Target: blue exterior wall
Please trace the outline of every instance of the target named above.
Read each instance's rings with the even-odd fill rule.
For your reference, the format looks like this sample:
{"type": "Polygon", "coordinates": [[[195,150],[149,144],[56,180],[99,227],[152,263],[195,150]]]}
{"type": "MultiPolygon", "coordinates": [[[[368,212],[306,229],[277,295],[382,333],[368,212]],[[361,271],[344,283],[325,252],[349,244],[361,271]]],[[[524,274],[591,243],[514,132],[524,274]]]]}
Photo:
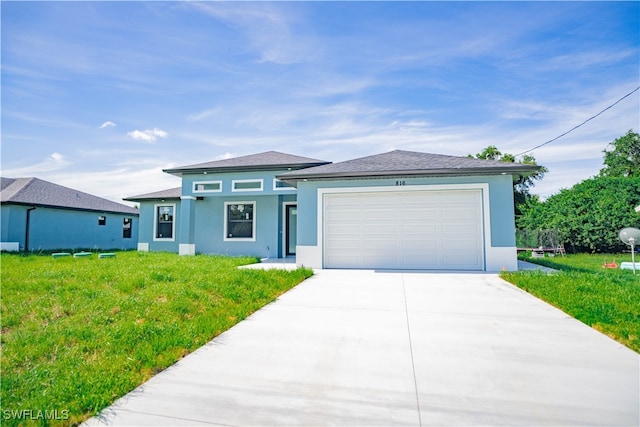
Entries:
{"type": "Polygon", "coordinates": [[[156,200],[140,202],[140,212],[138,240],[139,243],[149,244],[149,250],[159,252],[178,252],[178,248],[180,236],[179,217],[180,219],[180,208],[181,204],[180,200],[169,199],[165,201],[156,200]],[[158,241],[154,240],[154,235],[155,207],[158,205],[176,205],[174,221],[176,221],[176,225],[174,233],[174,238],[170,241],[158,241]]]}
{"type": "Polygon", "coordinates": [[[209,173],[182,175],[182,196],[185,200],[147,201],[140,201],[140,227],[139,242],[144,245],[148,244],[149,251],[159,251],[180,252],[180,245],[195,245],[195,253],[235,255],[246,255],[273,258],[284,257],[284,202],[296,202],[296,189],[282,189],[274,190],[274,176],[288,172],[288,170],[274,170],[270,171],[242,172],[217,174],[209,173]],[[254,220],[256,226],[255,241],[225,241],[225,202],[255,202],[254,220]],[[160,204],[175,204],[175,233],[173,241],[160,241],[154,240],[155,207],[160,204]],[[237,180],[255,180],[263,179],[263,191],[232,191],[232,181],[237,180]],[[193,192],[193,183],[199,181],[222,181],[221,192],[193,192]],[[189,221],[182,217],[186,211],[193,219],[193,225],[189,227],[189,221]],[[182,209],[182,204],[193,204],[187,209],[182,209]],[[188,235],[182,230],[189,230],[188,235]]]}
{"type": "MultiPolygon", "coordinates": [[[[77,249],[81,248],[92,249],[135,249],[138,239],[139,220],[137,215],[63,209],[44,207],[40,207],[30,212],[29,240],[29,250],[77,249]],[[123,238],[123,218],[132,218],[131,238],[123,238]],[[106,216],[106,225],[98,225],[98,216],[106,216]]],[[[2,242],[18,242],[21,249],[25,247],[26,224],[27,206],[7,204],[1,206],[1,224],[2,242]]]]}
{"type": "Polygon", "coordinates": [[[272,258],[283,257],[282,238],[284,232],[283,225],[283,203],[295,201],[295,195],[248,195],[244,196],[234,196],[206,197],[202,200],[196,201],[195,218],[195,239],[196,251],[202,253],[210,253],[234,255],[249,255],[272,258]],[[225,202],[255,202],[254,219],[256,223],[256,230],[255,241],[224,241],[224,218],[225,202]]]}
{"type": "Polygon", "coordinates": [[[432,177],[426,178],[392,178],[372,179],[298,182],[298,245],[305,246],[317,246],[318,197],[316,192],[320,188],[340,188],[351,187],[360,188],[373,187],[396,186],[398,181],[404,182],[403,190],[413,185],[473,184],[488,183],[489,187],[489,194],[491,229],[491,246],[496,247],[515,247],[515,227],[512,177],[508,175],[492,175],[490,176],[432,177]]]}

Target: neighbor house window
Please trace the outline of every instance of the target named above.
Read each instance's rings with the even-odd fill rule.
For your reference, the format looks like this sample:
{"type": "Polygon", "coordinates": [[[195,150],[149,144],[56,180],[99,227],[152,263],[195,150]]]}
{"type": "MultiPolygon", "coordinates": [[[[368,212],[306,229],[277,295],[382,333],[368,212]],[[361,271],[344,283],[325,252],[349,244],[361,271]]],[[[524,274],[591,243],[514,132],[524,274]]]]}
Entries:
{"type": "Polygon", "coordinates": [[[255,180],[232,180],[232,191],[236,192],[247,191],[263,191],[263,179],[257,179],[255,180]]]}
{"type": "Polygon", "coordinates": [[[155,216],[155,240],[174,240],[175,220],[174,216],[175,208],[175,203],[170,205],[156,205],[155,216]]]}
{"type": "Polygon", "coordinates": [[[255,241],[255,233],[256,229],[255,216],[255,202],[225,202],[224,223],[225,221],[225,233],[224,240],[251,241],[255,241]]]}
{"type": "Polygon", "coordinates": [[[282,181],[276,178],[274,178],[273,186],[273,190],[275,191],[290,190],[296,190],[296,188],[288,183],[284,181],[282,181]]]}
{"type": "Polygon", "coordinates": [[[198,181],[193,183],[193,193],[200,193],[221,192],[222,190],[222,181],[198,181]]]}
{"type": "Polygon", "coordinates": [[[132,230],[132,219],[130,218],[124,218],[123,221],[123,238],[127,239],[131,238],[132,230]]]}
{"type": "Polygon", "coordinates": [[[103,226],[106,225],[106,216],[99,216],[98,219],[98,224],[99,226],[103,226]]]}

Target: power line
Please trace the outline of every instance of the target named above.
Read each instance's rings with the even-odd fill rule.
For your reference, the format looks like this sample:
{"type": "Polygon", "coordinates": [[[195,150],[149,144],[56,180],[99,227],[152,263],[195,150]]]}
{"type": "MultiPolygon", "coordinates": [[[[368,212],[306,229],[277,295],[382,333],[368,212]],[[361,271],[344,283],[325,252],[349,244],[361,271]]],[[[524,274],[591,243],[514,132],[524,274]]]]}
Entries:
{"type": "Polygon", "coordinates": [[[589,118],[562,134],[552,139],[534,147],[530,149],[517,154],[514,156],[519,156],[535,150],[536,149],[555,141],[587,123],[588,122],[596,118],[619,103],[623,100],[639,90],[640,90],[640,86],[636,87],[636,88],[619,99],[614,103],[605,108],[595,115],[589,118]]]}

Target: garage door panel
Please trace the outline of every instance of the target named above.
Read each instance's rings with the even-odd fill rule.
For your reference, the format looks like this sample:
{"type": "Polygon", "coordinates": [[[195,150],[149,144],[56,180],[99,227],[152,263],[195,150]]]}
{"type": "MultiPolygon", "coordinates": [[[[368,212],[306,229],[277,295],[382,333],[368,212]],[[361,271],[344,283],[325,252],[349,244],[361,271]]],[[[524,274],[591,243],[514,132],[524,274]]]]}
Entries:
{"type": "Polygon", "coordinates": [[[325,194],[323,212],[323,254],[326,268],[377,268],[482,270],[484,263],[483,253],[484,249],[482,218],[482,191],[477,190],[437,191],[400,191],[396,193],[367,193],[325,194]]]}
{"type": "Polygon", "coordinates": [[[427,224],[413,223],[404,223],[400,225],[400,230],[403,235],[407,237],[414,236],[420,236],[423,238],[430,238],[436,236],[441,228],[436,223],[432,222],[427,224]]]}
{"type": "Polygon", "coordinates": [[[478,217],[477,213],[475,211],[467,209],[442,209],[442,219],[452,220],[450,219],[460,220],[468,222],[473,222],[477,221],[478,217]]]}
{"type": "Polygon", "coordinates": [[[434,221],[438,219],[438,213],[436,209],[421,210],[415,209],[417,210],[407,210],[402,212],[402,217],[401,217],[403,221],[414,221],[418,222],[423,221],[434,221]]]}
{"type": "Polygon", "coordinates": [[[442,250],[447,251],[455,251],[454,254],[463,254],[471,252],[476,252],[481,249],[478,244],[474,241],[464,240],[453,240],[443,241],[441,246],[442,250]]]}
{"type": "Polygon", "coordinates": [[[458,269],[473,270],[477,264],[480,260],[479,257],[469,256],[442,256],[442,265],[451,269],[458,269]]]}
{"type": "Polygon", "coordinates": [[[470,236],[474,236],[478,233],[478,229],[477,225],[473,224],[442,224],[441,230],[444,238],[449,237],[454,237],[470,235],[470,236]]]}
{"type": "Polygon", "coordinates": [[[441,246],[441,241],[431,239],[427,240],[419,239],[412,238],[414,239],[405,239],[401,241],[401,248],[404,248],[405,253],[409,254],[413,251],[419,251],[421,254],[426,253],[429,251],[437,251],[441,246]]]}
{"type": "Polygon", "coordinates": [[[393,256],[394,252],[399,249],[399,243],[395,240],[390,240],[388,241],[368,241],[365,249],[360,248],[359,251],[361,254],[369,256],[378,254],[382,254],[385,256],[393,256]]]}

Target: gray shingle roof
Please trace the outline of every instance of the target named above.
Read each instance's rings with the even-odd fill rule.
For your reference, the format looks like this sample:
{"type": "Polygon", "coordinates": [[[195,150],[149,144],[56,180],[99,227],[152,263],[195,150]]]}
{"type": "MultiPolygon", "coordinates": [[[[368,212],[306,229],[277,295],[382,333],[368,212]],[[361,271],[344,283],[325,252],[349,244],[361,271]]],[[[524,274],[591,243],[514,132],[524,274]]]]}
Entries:
{"type": "Polygon", "coordinates": [[[0,203],[6,203],[64,208],[105,212],[124,213],[138,216],[139,211],[134,208],[86,193],[36,178],[0,178],[0,203]]]}
{"type": "Polygon", "coordinates": [[[181,196],[182,187],[176,187],[178,188],[173,188],[140,195],[127,197],[123,200],[132,201],[155,200],[172,199],[179,199],[181,196]]]}
{"type": "Polygon", "coordinates": [[[269,151],[261,153],[233,158],[190,165],[167,169],[164,172],[180,176],[184,173],[196,173],[204,171],[213,172],[228,172],[250,170],[262,170],[285,169],[289,168],[293,170],[326,164],[330,162],[273,151],[269,151]]]}
{"type": "Polygon", "coordinates": [[[342,178],[392,176],[458,175],[515,174],[536,171],[540,167],[515,163],[509,163],[505,162],[418,152],[396,150],[386,153],[369,156],[347,161],[319,166],[291,172],[278,176],[279,179],[295,181],[299,179],[342,178]]]}

